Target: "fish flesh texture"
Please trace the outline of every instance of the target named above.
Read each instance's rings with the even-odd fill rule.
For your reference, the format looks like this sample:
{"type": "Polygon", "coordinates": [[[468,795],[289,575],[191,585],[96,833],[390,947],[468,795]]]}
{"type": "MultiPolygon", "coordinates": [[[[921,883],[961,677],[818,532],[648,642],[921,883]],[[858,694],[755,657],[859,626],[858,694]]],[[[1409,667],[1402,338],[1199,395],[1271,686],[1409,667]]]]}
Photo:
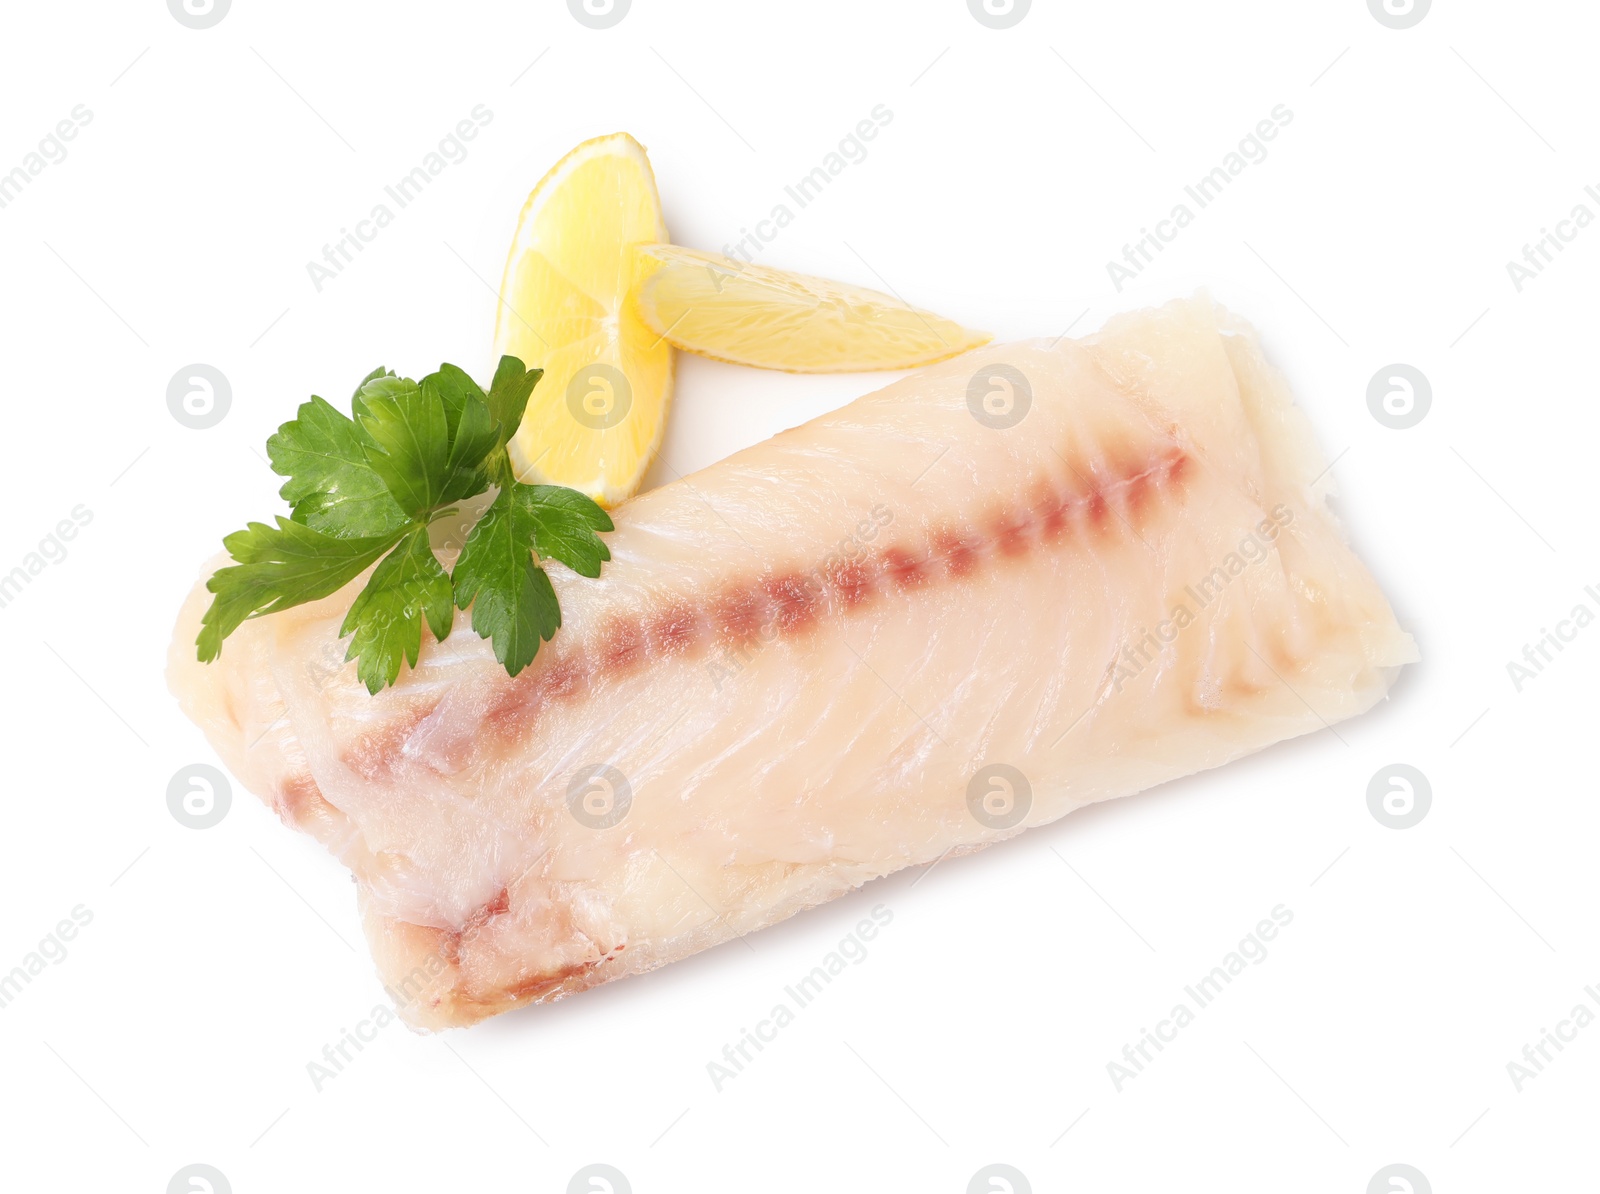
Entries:
{"type": "Polygon", "coordinates": [[[209,594],[197,586],[181,612],[167,671],[173,692],[239,780],[350,867],[379,972],[407,1022],[427,1030],[462,1024],[650,969],[758,929],[895,871],[989,845],[1084,806],[1223,763],[1368,710],[1417,651],[1326,507],[1326,460],[1250,328],[1203,297],[1117,317],[1088,339],[996,345],[929,368],[617,508],[602,577],[588,580],[550,563],[564,626],[518,677],[508,677],[485,642],[460,625],[375,697],[358,680],[337,633],[361,581],[326,599],[245,623],[211,665],[197,663],[193,644],[209,594]]]}

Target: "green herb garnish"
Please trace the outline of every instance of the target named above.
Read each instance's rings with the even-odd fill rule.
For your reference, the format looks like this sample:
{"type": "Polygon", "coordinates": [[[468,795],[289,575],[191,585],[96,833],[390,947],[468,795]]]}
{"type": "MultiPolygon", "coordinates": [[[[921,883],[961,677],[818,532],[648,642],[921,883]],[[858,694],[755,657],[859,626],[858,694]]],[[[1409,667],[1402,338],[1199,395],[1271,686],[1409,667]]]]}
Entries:
{"type": "Polygon", "coordinates": [[[244,621],[328,596],[377,563],[342,624],[340,636],[352,636],[345,660],[356,659],[361,682],[374,694],[395,681],[402,661],[416,665],[424,619],[438,641],[449,636],[455,609],[472,607],[472,628],[492,641],[496,659],[515,677],[562,624],[557,598],[539,560],[555,558],[585,577],[597,577],[610,552],[595,533],[614,529],[606,512],[582,493],[558,486],[520,484],[514,477],[506,447],[543,372],[503,356],[487,394],[460,368],[447,364],[418,382],[378,369],[365,378],[352,397],[352,419],[316,395],[266,442],[273,470],[287,478],[279,493],[293,508],[273,526],[255,522],[223,539],[235,563],[216,571],[206,586],[216,596],[203,617],[196,652],[203,663],[219,657],[223,641],[244,621]],[[430,547],[428,525],[494,486],[498,491],[469,534],[450,574],[430,547]]]}

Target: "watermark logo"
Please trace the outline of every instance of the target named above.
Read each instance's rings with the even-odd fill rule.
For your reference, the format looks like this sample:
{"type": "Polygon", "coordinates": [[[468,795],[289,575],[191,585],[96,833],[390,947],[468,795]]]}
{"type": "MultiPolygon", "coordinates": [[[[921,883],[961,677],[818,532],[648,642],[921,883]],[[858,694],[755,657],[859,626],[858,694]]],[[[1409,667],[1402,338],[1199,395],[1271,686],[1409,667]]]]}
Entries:
{"type": "Polygon", "coordinates": [[[167,0],[167,5],[173,17],[181,24],[192,29],[201,30],[210,28],[221,22],[229,12],[232,0],[167,0]]]}
{"type": "Polygon", "coordinates": [[[741,226],[739,239],[722,247],[727,267],[710,266],[713,281],[719,294],[723,278],[739,275],[745,264],[752,263],[804,209],[818,199],[831,183],[852,167],[865,161],[869,155],[868,144],[895,118],[892,110],[880,103],[854,125],[811,169],[784,188],[784,194],[793,204],[781,200],[774,204],[766,217],[752,221],[753,226],[741,226]]]}
{"type": "Polygon", "coordinates": [[[591,764],[578,769],[569,782],[567,800],[569,810],[574,819],[589,828],[599,830],[616,826],[628,815],[633,799],[630,783],[620,770],[607,764],[591,764]]]}
{"type": "Polygon", "coordinates": [[[1010,765],[997,763],[982,767],[968,783],[967,805],[974,820],[989,829],[1006,830],[1021,824],[1031,808],[1031,785],[1023,773],[1010,765]]]}
{"type": "Polygon", "coordinates": [[[33,578],[46,571],[48,566],[62,563],[70,553],[66,543],[76,538],[77,534],[92,521],[94,514],[86,506],[79,504],[70,511],[71,519],[63,519],[37,543],[36,549],[23,556],[21,563],[8,572],[0,573],[0,608],[5,608],[15,601],[32,582],[33,578]]]}
{"type": "Polygon", "coordinates": [[[1431,0],[1367,0],[1369,11],[1378,22],[1391,29],[1406,29],[1415,26],[1425,18],[1431,6],[1431,0]]]}
{"type": "Polygon", "coordinates": [[[592,430],[605,430],[620,424],[630,412],[632,401],[631,386],[625,374],[617,367],[604,363],[595,363],[578,370],[567,386],[566,402],[569,412],[578,423],[592,430]]]}
{"type": "Polygon", "coordinates": [[[71,909],[70,918],[62,918],[51,931],[40,940],[35,948],[24,956],[21,962],[7,971],[0,970],[0,1008],[8,1007],[34,979],[43,974],[49,965],[60,965],[69,955],[68,943],[73,942],[83,928],[92,923],[95,913],[85,905],[80,904],[71,909]]]}
{"type": "MultiPolygon", "coordinates": [[[[1572,207],[1567,217],[1554,221],[1554,231],[1547,226],[1540,227],[1541,236],[1530,243],[1524,243],[1521,261],[1507,260],[1506,267],[1508,277],[1517,293],[1521,293],[1527,284],[1541,275],[1582,231],[1595,221],[1595,214],[1588,204],[1581,201],[1572,207]]],[[[1600,204],[1600,191],[1592,184],[1584,187],[1585,197],[1600,204]]]]}
{"type": "Polygon", "coordinates": [[[428,1004],[449,981],[441,979],[473,945],[490,920],[474,917],[447,944],[427,952],[420,963],[401,979],[384,987],[384,992],[393,1003],[393,1008],[380,1003],[373,1006],[369,1015],[358,1021],[352,1030],[341,1027],[335,1040],[324,1045],[319,1056],[307,1061],[306,1070],[316,1092],[321,1094],[332,1081],[346,1073],[370,1043],[407,1009],[428,1004]]]}
{"type": "Polygon", "coordinates": [[[1394,763],[1379,770],[1368,783],[1366,804],[1375,820],[1387,828],[1399,830],[1413,827],[1425,818],[1431,806],[1431,784],[1420,770],[1408,764],[1394,763]]]}
{"type": "MultiPolygon", "coordinates": [[[[1553,630],[1541,625],[1540,636],[1532,643],[1525,643],[1522,654],[1522,661],[1510,660],[1505,667],[1516,692],[1520,694],[1526,684],[1539,677],[1565,648],[1576,640],[1579,633],[1596,620],[1595,612],[1586,602],[1580,601],[1572,607],[1567,617],[1557,620],[1553,630]]],[[[1600,588],[1588,584],[1583,593],[1600,607],[1600,588]]]]}
{"type": "MultiPolygon", "coordinates": [[[[231,1194],[231,1184],[222,1172],[213,1166],[205,1164],[191,1164],[178,1171],[170,1180],[167,1187],[167,1194],[231,1194]]],[[[175,7],[178,0],[172,0],[175,7]]]]}
{"type": "Polygon", "coordinates": [[[1186,599],[1172,606],[1167,617],[1152,628],[1140,627],[1136,636],[1130,636],[1118,654],[1113,680],[1114,690],[1121,694],[1125,685],[1143,674],[1148,667],[1169,656],[1164,648],[1170,647],[1184,630],[1198,622],[1200,613],[1213,605],[1236,579],[1251,569],[1274,556],[1273,544],[1283,529],[1293,521],[1293,511],[1280,502],[1223,559],[1204,576],[1185,586],[1183,592],[1186,599]]]}
{"type": "Polygon", "coordinates": [[[1109,279],[1118,293],[1122,292],[1124,285],[1137,279],[1198,215],[1230,188],[1233,181],[1269,156],[1268,146],[1294,118],[1292,110],[1282,103],[1276,105],[1206,173],[1183,188],[1184,197],[1172,206],[1166,217],[1154,221],[1154,229],[1143,225],[1137,239],[1123,245],[1122,260],[1108,259],[1106,266],[1109,279]]]}
{"type": "Polygon", "coordinates": [[[170,380],[167,389],[167,403],[172,416],[183,426],[197,430],[212,428],[222,421],[231,406],[231,385],[220,370],[208,364],[194,363],[179,369],[170,380]]]}
{"type": "Polygon", "coordinates": [[[1395,363],[1379,369],[1370,380],[1367,389],[1367,404],[1372,415],[1382,426],[1398,430],[1414,427],[1426,416],[1431,405],[1431,385],[1423,373],[1412,365],[1395,363]]]}
{"type": "Polygon", "coordinates": [[[893,920],[894,912],[880,902],[871,909],[869,918],[864,918],[806,974],[783,989],[783,998],[775,1001],[768,1014],[755,1022],[753,1028],[741,1026],[736,1040],[723,1046],[720,1057],[706,1062],[707,1073],[717,1093],[744,1072],[768,1046],[774,1043],[784,1029],[795,1022],[802,1011],[816,1001],[835,979],[866,960],[869,955],[868,944],[893,920]]]}
{"type": "Polygon", "coordinates": [[[1013,27],[1022,21],[1027,15],[1031,7],[1031,0],[968,0],[968,8],[974,18],[981,24],[993,29],[1005,29],[1013,27]]]}
{"type": "Polygon", "coordinates": [[[567,0],[567,5],[572,16],[581,24],[592,29],[604,29],[612,27],[621,22],[627,15],[631,7],[631,0],[567,0]]]}
{"type": "Polygon", "coordinates": [[[1014,1166],[998,1163],[984,1166],[970,1179],[966,1194],[1031,1194],[1032,1187],[1025,1175],[1014,1166]]]}
{"type": "Polygon", "coordinates": [[[1378,1171],[1369,1182],[1366,1194],[1431,1194],[1432,1188],[1427,1178],[1415,1167],[1404,1164],[1391,1164],[1378,1171]]]}
{"type": "Polygon", "coordinates": [[[1127,1083],[1144,1074],[1148,1066],[1170,1045],[1177,1041],[1182,1030],[1194,1023],[1201,1012],[1214,1003],[1228,986],[1251,967],[1262,964],[1271,955],[1268,946],[1294,919],[1294,913],[1283,904],[1278,904],[1208,973],[1184,989],[1184,999],[1175,1002],[1167,1016],[1155,1022],[1154,1029],[1141,1027],[1136,1042],[1124,1045],[1120,1059],[1109,1060],[1106,1069],[1117,1093],[1124,1093],[1127,1083]]]}
{"type": "Polygon", "coordinates": [[[7,170],[0,165],[0,210],[13,203],[28,186],[49,167],[65,161],[69,154],[66,143],[76,139],[82,127],[92,122],[95,114],[84,105],[79,103],[71,111],[68,118],[63,118],[37,144],[36,148],[24,154],[19,164],[7,170]]]}
{"type": "Polygon", "coordinates": [[[996,363],[982,368],[971,377],[967,389],[967,406],[973,418],[983,426],[997,430],[1006,430],[1017,426],[1026,416],[1032,405],[1031,383],[1021,370],[1009,364],[996,363]]]}
{"type": "MultiPolygon", "coordinates": [[[[1557,1021],[1553,1031],[1541,1026],[1535,1043],[1524,1045],[1520,1059],[1507,1062],[1507,1073],[1519,1095],[1523,1092],[1527,1083],[1542,1075],[1546,1067],[1578,1039],[1579,1033],[1596,1022],[1597,1017],[1594,1009],[1584,1002],[1573,1005],[1569,1016],[1557,1021]]],[[[1600,991],[1593,985],[1585,987],[1584,994],[1595,1006],[1600,1006],[1600,991]]]]}
{"type": "Polygon", "coordinates": [[[174,819],[186,828],[199,830],[213,827],[223,821],[231,806],[231,786],[221,770],[208,764],[198,763],[182,768],[173,775],[167,790],[167,805],[174,819]]]}
{"type": "Polygon", "coordinates": [[[587,1165],[575,1173],[569,1181],[566,1194],[631,1194],[631,1185],[625,1175],[615,1167],[605,1164],[598,1163],[587,1165]]]}
{"type": "Polygon", "coordinates": [[[383,187],[384,199],[373,204],[366,216],[353,221],[354,228],[342,225],[339,238],[324,244],[320,260],[308,260],[304,267],[317,294],[339,276],[397,219],[398,214],[416,201],[435,181],[466,160],[470,152],[469,144],[494,120],[494,112],[481,102],[461,119],[406,173],[383,187]]]}
{"type": "Polygon", "coordinates": [[[341,1028],[339,1037],[335,1043],[325,1044],[321,1054],[322,1061],[314,1059],[307,1063],[307,1071],[316,1092],[320,1094],[332,1080],[340,1076],[364,1049],[365,1044],[375,1041],[379,1032],[396,1019],[395,1013],[379,1003],[373,1007],[371,1015],[357,1022],[353,1030],[341,1028]]]}

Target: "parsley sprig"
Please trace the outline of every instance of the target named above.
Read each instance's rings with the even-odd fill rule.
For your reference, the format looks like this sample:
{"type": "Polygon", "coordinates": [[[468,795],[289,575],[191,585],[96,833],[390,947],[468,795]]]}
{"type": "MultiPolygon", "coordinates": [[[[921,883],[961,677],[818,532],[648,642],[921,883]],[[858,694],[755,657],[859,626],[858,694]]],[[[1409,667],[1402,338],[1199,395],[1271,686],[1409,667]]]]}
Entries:
{"type": "Polygon", "coordinates": [[[614,529],[605,511],[577,490],[517,482],[505,448],[543,371],[503,356],[487,394],[460,368],[447,364],[418,382],[379,368],[365,378],[352,397],[352,418],[315,395],[266,443],[273,470],[287,478],[279,493],[293,509],[273,525],[255,522],[223,539],[234,564],[219,569],[206,584],[214,596],[197,639],[198,659],[210,663],[241,622],[329,596],[377,563],[342,623],[340,637],[351,636],[345,660],[358,660],[358,676],[372,694],[395,682],[402,662],[417,663],[424,619],[438,641],[449,636],[456,609],[472,608],[472,629],[492,641],[495,657],[514,677],[562,624],[557,598],[540,561],[554,558],[585,577],[597,577],[610,552],[596,533],[614,529]],[[493,487],[497,491],[469,534],[449,574],[430,546],[428,525],[493,487]]]}

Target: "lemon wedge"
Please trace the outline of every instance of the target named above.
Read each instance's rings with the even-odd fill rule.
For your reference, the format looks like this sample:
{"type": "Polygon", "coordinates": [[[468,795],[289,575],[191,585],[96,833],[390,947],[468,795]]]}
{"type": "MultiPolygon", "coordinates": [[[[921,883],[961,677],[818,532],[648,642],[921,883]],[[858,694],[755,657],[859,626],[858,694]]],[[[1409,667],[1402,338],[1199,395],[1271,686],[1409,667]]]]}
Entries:
{"type": "Polygon", "coordinates": [[[643,325],[678,348],[733,363],[794,372],[840,372],[911,368],[941,360],[986,343],[991,338],[886,294],[840,282],[798,274],[669,244],[653,244],[639,249],[640,262],[660,265],[655,269],[641,268],[634,303],[643,325]]]}
{"type": "Polygon", "coordinates": [[[640,321],[627,297],[655,265],[634,247],[666,239],[655,180],[645,149],[627,133],[617,133],[582,142],[555,165],[531,192],[522,211],[502,281],[494,336],[495,356],[511,355],[546,372],[532,394],[520,427],[508,447],[520,481],[563,485],[579,490],[605,506],[614,506],[636,491],[661,440],[670,402],[673,374],[672,346],[640,321]]]}

